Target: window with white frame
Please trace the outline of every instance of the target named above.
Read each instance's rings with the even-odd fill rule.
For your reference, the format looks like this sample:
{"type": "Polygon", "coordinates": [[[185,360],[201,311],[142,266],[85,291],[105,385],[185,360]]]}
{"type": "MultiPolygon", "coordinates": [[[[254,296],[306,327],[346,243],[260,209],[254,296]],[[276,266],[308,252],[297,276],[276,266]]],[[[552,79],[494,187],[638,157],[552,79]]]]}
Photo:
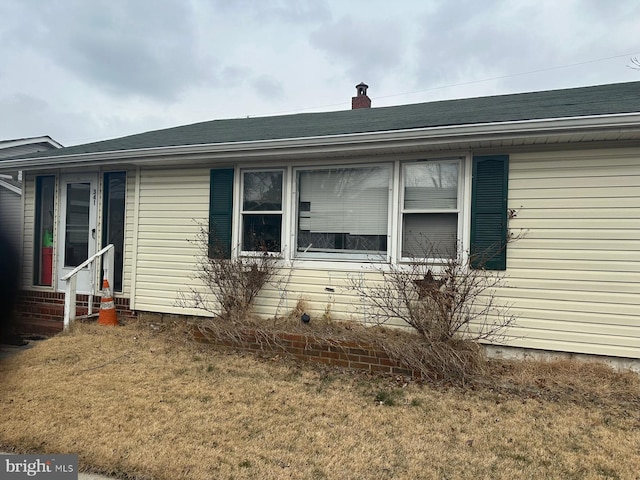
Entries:
{"type": "Polygon", "coordinates": [[[402,196],[402,258],[445,258],[455,256],[457,251],[458,227],[460,210],[459,190],[461,170],[460,159],[408,163],[403,165],[402,176],[403,185],[402,196]]]}
{"type": "Polygon", "coordinates": [[[387,243],[389,216],[389,196],[391,173],[391,167],[384,165],[338,168],[297,169],[297,197],[298,201],[297,236],[297,251],[308,253],[341,254],[381,254],[387,252],[387,243]]]}
{"type": "Polygon", "coordinates": [[[242,175],[241,236],[241,251],[272,252],[281,252],[283,202],[283,170],[264,170],[262,171],[244,171],[242,175]]]}

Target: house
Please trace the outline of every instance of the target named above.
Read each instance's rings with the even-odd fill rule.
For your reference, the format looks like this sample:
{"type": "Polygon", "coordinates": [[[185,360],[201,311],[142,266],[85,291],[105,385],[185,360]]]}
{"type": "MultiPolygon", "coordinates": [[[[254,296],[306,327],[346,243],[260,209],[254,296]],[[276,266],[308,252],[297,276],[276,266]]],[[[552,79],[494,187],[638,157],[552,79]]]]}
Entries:
{"type": "MultiPolygon", "coordinates": [[[[0,227],[5,237],[14,247],[16,251],[20,250],[22,238],[22,220],[23,216],[22,195],[22,172],[18,170],[11,172],[0,174],[0,227]]],[[[0,159],[55,149],[63,147],[49,136],[47,136],[5,140],[0,140],[0,159]]]]}
{"type": "MultiPolygon", "coordinates": [[[[193,277],[198,249],[194,242],[202,223],[209,223],[214,235],[230,256],[266,250],[279,253],[293,269],[285,289],[267,288],[257,299],[256,312],[267,317],[293,307],[298,297],[305,297],[311,316],[322,314],[328,304],[337,318],[353,318],[358,300],[346,286],[349,275],[363,271],[377,258],[408,263],[417,253],[412,245],[422,236],[443,247],[438,255],[449,255],[458,243],[464,251],[504,241],[507,228],[527,234],[492,256],[486,267],[505,273],[509,287],[496,293],[519,318],[507,345],[518,349],[604,356],[637,365],[640,361],[640,81],[567,89],[372,108],[365,84],[358,84],[352,110],[203,122],[24,156],[0,161],[0,171],[24,171],[24,228],[21,312],[42,323],[60,325],[62,294],[60,278],[107,243],[115,244],[115,302],[122,316],[143,313],[202,315],[202,311],[178,306],[177,297],[187,286],[199,287],[193,277]]],[[[79,292],[87,290],[88,278],[78,278],[79,292]]]]}

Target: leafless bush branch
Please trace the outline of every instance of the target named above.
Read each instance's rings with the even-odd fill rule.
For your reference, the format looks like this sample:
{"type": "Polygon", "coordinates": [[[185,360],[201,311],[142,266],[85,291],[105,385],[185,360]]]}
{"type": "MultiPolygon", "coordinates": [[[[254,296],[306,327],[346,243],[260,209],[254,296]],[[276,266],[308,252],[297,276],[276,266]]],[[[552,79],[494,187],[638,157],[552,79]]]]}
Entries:
{"type": "Polygon", "coordinates": [[[464,260],[461,254],[451,258],[434,259],[426,252],[425,257],[405,264],[399,264],[388,261],[373,263],[371,268],[378,273],[380,279],[366,280],[365,276],[351,276],[349,280],[350,288],[361,296],[366,307],[366,316],[374,324],[385,324],[392,320],[401,320],[416,330],[422,336],[431,341],[448,341],[455,338],[476,341],[485,340],[498,343],[503,337],[504,333],[516,320],[510,313],[509,306],[497,302],[496,289],[506,287],[502,273],[470,268],[468,260],[464,260]]]}
{"type": "MultiPolygon", "coordinates": [[[[386,346],[390,353],[416,368],[422,365],[427,371],[440,372],[445,377],[465,375],[478,367],[479,342],[504,343],[506,330],[515,323],[515,316],[510,313],[509,305],[505,305],[498,301],[496,290],[506,287],[502,273],[470,268],[469,256],[460,252],[449,258],[436,257],[433,253],[439,251],[428,246],[420,258],[408,263],[394,263],[388,260],[372,264],[373,276],[357,275],[349,277],[350,288],[361,297],[365,317],[371,323],[381,325],[400,320],[414,329],[423,340],[418,349],[386,346]]],[[[473,265],[484,264],[476,258],[473,265]]]]}
{"type": "Polygon", "coordinates": [[[216,319],[232,323],[242,322],[250,313],[255,299],[264,286],[274,280],[279,270],[278,264],[279,258],[265,250],[254,256],[232,256],[228,259],[221,246],[209,244],[209,233],[207,225],[201,224],[199,232],[193,243],[197,245],[199,251],[193,278],[199,281],[205,288],[206,293],[197,288],[189,288],[188,292],[179,294],[178,305],[183,307],[200,309],[215,315],[216,319]]]}

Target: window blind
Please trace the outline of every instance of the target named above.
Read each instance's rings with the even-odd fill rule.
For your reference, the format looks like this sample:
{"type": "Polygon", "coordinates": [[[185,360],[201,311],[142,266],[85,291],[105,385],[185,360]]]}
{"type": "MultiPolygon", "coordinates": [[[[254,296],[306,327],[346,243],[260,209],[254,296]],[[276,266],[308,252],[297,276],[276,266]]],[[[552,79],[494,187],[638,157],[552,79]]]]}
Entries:
{"type": "Polygon", "coordinates": [[[386,235],[388,222],[389,170],[381,167],[319,170],[299,172],[299,203],[305,208],[299,208],[299,229],[316,233],[347,233],[351,235],[386,235]]]}
{"type": "Polygon", "coordinates": [[[434,257],[455,256],[457,244],[457,229],[458,217],[457,213],[437,213],[431,214],[422,213],[418,214],[405,214],[403,220],[403,241],[402,256],[407,257],[434,257]]]}

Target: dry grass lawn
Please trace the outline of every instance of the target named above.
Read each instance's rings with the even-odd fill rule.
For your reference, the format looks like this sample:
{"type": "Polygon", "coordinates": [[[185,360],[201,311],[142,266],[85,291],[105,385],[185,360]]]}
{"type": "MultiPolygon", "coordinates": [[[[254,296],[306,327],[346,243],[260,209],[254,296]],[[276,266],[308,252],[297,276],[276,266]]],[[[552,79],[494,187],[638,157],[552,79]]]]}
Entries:
{"type": "Polygon", "coordinates": [[[56,336],[1,362],[2,388],[0,395],[0,449],[21,452],[79,453],[81,469],[134,479],[429,479],[523,479],[527,478],[592,479],[640,479],[640,381],[635,374],[615,374],[605,367],[565,362],[541,364],[493,363],[494,378],[462,389],[444,385],[405,384],[397,379],[369,377],[363,374],[294,363],[277,357],[262,359],[217,351],[210,346],[193,344],[178,326],[168,326],[157,332],[148,325],[136,322],[119,328],[77,325],[72,333],[56,336]]]}

